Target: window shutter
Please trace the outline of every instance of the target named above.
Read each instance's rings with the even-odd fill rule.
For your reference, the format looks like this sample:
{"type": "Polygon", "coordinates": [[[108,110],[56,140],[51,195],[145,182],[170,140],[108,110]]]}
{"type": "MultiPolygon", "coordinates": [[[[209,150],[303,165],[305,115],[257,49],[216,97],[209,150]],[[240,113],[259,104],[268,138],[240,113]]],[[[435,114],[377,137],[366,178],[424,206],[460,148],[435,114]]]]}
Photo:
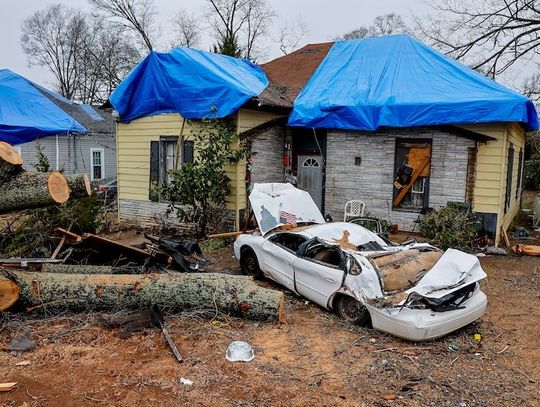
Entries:
{"type": "Polygon", "coordinates": [[[182,159],[182,163],[193,163],[194,159],[194,142],[192,141],[184,141],[183,144],[182,159]]]}
{"type": "Polygon", "coordinates": [[[522,182],[523,162],[523,149],[520,149],[519,153],[518,172],[517,177],[516,195],[516,199],[518,199],[519,195],[522,190],[522,182]]]}
{"type": "Polygon", "coordinates": [[[504,213],[510,208],[511,201],[512,181],[513,165],[514,153],[514,149],[513,144],[510,144],[509,149],[508,147],[507,163],[506,186],[504,213]]]}
{"type": "Polygon", "coordinates": [[[159,186],[160,164],[160,143],[157,141],[151,141],[150,152],[150,168],[149,191],[149,199],[154,202],[159,201],[159,186]]]}

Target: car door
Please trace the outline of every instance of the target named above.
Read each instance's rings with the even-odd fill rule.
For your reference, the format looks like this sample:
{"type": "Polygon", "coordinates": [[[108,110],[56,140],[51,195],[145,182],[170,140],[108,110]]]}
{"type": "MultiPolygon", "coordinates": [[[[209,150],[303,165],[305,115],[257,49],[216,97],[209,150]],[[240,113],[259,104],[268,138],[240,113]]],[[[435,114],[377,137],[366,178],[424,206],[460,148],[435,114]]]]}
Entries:
{"type": "MultiPolygon", "coordinates": [[[[323,307],[327,308],[330,297],[342,286],[345,277],[345,273],[342,265],[330,264],[313,257],[309,255],[307,256],[303,253],[301,248],[293,263],[296,291],[307,298],[323,307]]],[[[340,256],[344,256],[340,248],[336,246],[335,249],[340,256]]],[[[306,244],[313,243],[311,241],[306,244]]],[[[309,252],[309,248],[305,252],[309,252]]]]}
{"type": "Polygon", "coordinates": [[[294,275],[293,262],[296,256],[293,252],[286,249],[281,246],[274,243],[270,240],[266,240],[261,246],[262,254],[262,262],[263,264],[261,268],[266,275],[278,283],[284,286],[290,290],[295,292],[294,283],[294,275]]]}

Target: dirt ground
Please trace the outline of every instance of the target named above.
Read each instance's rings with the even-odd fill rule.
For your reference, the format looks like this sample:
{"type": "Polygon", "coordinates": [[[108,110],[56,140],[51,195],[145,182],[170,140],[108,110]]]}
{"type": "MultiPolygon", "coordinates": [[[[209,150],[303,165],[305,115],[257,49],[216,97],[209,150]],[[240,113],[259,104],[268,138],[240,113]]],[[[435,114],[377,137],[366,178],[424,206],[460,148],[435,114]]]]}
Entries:
{"type": "MultiPolygon", "coordinates": [[[[171,334],[186,360],[181,364],[175,361],[159,330],[148,329],[126,338],[122,329],[105,327],[97,314],[70,315],[44,318],[5,314],[0,320],[0,344],[6,346],[13,337],[27,329],[37,343],[37,348],[22,354],[0,352],[0,382],[19,382],[18,388],[9,393],[0,393],[0,406],[79,406],[92,405],[125,406],[159,405],[222,406],[504,406],[512,405],[539,406],[540,382],[540,343],[538,325],[540,321],[540,258],[511,256],[502,257],[483,257],[481,262],[489,277],[482,285],[489,298],[488,310],[479,322],[439,340],[415,344],[365,328],[349,325],[330,313],[290,293],[286,294],[286,323],[256,323],[219,315],[214,318],[193,313],[167,316],[171,334]],[[230,363],[224,358],[227,345],[234,340],[248,341],[255,348],[256,358],[250,363],[230,363]],[[181,384],[181,377],[193,381],[192,385],[181,384]],[[474,341],[474,333],[481,333],[481,342],[474,341]],[[15,366],[22,361],[29,361],[26,366],[15,366]]],[[[239,271],[231,249],[228,245],[210,254],[218,266],[230,272],[239,271]]]]}

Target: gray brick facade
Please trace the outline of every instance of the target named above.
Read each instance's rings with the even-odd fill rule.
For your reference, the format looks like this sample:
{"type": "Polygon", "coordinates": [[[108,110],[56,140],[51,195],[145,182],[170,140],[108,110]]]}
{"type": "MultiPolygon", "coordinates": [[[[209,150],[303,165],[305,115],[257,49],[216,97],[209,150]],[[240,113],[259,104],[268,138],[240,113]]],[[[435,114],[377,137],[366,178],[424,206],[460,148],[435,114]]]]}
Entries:
{"type": "Polygon", "coordinates": [[[373,133],[358,132],[328,131],[327,138],[326,182],[325,206],[326,212],[331,214],[335,220],[343,220],[344,205],[348,200],[359,199],[365,202],[367,211],[374,216],[383,218],[397,224],[401,230],[412,230],[415,221],[418,217],[418,213],[392,209],[392,202],[396,138],[420,138],[432,140],[432,150],[429,201],[429,207],[436,208],[443,206],[449,201],[464,202],[466,193],[468,148],[474,146],[474,141],[438,129],[423,128],[419,129],[395,129],[373,133]],[[355,157],[361,157],[361,165],[355,165],[355,157]]]}
{"type": "Polygon", "coordinates": [[[251,159],[251,184],[257,183],[280,182],[284,181],[283,153],[284,149],[284,129],[280,126],[275,126],[270,129],[260,133],[251,140],[251,152],[255,154],[251,159]]]}

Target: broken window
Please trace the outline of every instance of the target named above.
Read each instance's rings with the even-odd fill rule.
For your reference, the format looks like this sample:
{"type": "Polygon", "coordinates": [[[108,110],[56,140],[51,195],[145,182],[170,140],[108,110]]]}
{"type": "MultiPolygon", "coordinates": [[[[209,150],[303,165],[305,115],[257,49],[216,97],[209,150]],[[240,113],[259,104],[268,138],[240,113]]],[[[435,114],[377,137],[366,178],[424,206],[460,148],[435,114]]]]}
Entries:
{"type": "Polygon", "coordinates": [[[313,242],[309,243],[304,252],[303,257],[331,267],[340,268],[343,264],[343,254],[341,250],[338,246],[330,246],[323,243],[315,239],[313,242]]]}
{"type": "Polygon", "coordinates": [[[296,253],[301,245],[308,239],[301,235],[294,234],[290,233],[280,233],[271,237],[269,240],[273,243],[286,249],[296,253]]]}
{"type": "Polygon", "coordinates": [[[429,181],[431,161],[431,140],[423,139],[397,139],[394,169],[393,207],[396,208],[419,210],[427,208],[429,203],[429,181]]]}

